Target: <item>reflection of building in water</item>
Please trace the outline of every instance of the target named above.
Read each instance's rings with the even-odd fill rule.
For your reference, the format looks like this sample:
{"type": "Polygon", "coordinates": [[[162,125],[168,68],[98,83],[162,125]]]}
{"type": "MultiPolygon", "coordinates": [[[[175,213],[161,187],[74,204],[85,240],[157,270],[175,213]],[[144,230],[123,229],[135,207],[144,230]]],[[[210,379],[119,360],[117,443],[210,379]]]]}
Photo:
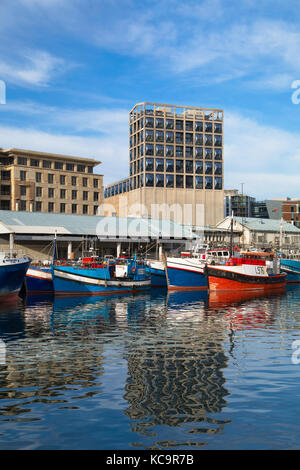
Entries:
{"type": "MultiPolygon", "coordinates": [[[[182,445],[201,445],[200,441],[195,443],[195,437],[207,433],[216,433],[222,430],[226,421],[209,417],[210,413],[220,413],[226,404],[225,396],[229,394],[224,386],[225,382],[222,369],[226,367],[227,360],[222,347],[224,339],[224,328],[209,318],[203,318],[199,327],[195,328],[195,323],[188,320],[183,325],[182,321],[174,322],[174,315],[169,311],[164,325],[160,325],[159,335],[156,330],[152,336],[149,330],[143,341],[129,344],[127,357],[128,365],[128,375],[124,397],[129,405],[125,412],[131,419],[137,421],[134,427],[134,431],[147,435],[151,431],[153,436],[153,426],[160,425],[175,427],[186,425],[187,436],[194,436],[183,443],[176,443],[182,445]]],[[[203,310],[203,303],[199,308],[203,310]]]]}

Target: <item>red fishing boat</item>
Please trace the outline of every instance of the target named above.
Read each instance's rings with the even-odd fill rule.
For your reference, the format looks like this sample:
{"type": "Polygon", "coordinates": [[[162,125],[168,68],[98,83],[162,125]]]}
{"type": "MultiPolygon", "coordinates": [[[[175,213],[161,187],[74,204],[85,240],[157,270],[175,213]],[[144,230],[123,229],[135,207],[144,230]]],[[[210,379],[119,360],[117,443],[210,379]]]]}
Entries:
{"type": "Polygon", "coordinates": [[[241,252],[236,256],[231,257],[225,264],[219,265],[207,265],[206,272],[208,280],[208,284],[211,291],[216,290],[262,290],[266,291],[277,288],[286,286],[286,274],[280,273],[280,261],[274,253],[257,253],[241,252]]]}

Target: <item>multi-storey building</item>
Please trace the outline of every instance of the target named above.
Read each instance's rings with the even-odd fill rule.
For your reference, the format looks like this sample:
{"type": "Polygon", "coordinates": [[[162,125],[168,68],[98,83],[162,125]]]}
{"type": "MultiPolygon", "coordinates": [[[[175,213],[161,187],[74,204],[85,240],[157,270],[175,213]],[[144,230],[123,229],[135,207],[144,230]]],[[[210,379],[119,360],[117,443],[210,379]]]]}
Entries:
{"type": "Polygon", "coordinates": [[[12,148],[7,150],[0,149],[0,209],[16,211],[26,211],[93,215],[97,213],[98,207],[103,202],[103,176],[93,173],[95,166],[102,163],[93,159],[84,158],[12,148]]]}
{"type": "Polygon", "coordinates": [[[243,194],[239,194],[237,190],[225,190],[224,193],[225,198],[224,203],[224,216],[227,217],[232,215],[239,217],[251,217],[253,212],[253,205],[255,202],[255,198],[243,194]]]}
{"type": "MultiPolygon", "coordinates": [[[[107,186],[104,193],[105,202],[111,205],[111,211],[120,216],[137,215],[137,206],[141,207],[139,216],[153,216],[152,205],[159,205],[178,206],[182,215],[185,205],[191,206],[190,223],[197,225],[197,211],[200,204],[204,209],[204,215],[203,224],[214,224],[223,217],[223,177],[224,173],[223,162],[223,111],[219,109],[210,109],[150,103],[139,103],[129,112],[129,178],[107,186]],[[134,213],[130,212],[134,206],[134,213]]],[[[174,215],[174,219],[178,222],[185,222],[174,215]]],[[[167,218],[165,213],[155,215],[167,218]]]]}

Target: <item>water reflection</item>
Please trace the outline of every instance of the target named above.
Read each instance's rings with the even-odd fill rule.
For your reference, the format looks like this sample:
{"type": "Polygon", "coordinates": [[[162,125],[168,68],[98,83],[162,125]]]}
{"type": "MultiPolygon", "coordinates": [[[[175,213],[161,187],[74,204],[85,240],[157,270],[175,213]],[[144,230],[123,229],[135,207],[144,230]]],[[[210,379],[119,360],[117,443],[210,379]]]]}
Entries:
{"type": "MultiPolygon", "coordinates": [[[[120,448],[138,447],[147,448],[184,448],[205,446],[211,438],[226,434],[227,429],[233,418],[224,412],[228,407],[231,385],[226,375],[239,333],[253,330],[265,333],[282,315],[282,306],[288,296],[285,289],[267,295],[255,293],[213,293],[209,295],[206,291],[188,292],[169,292],[156,290],[135,296],[54,298],[50,297],[30,297],[0,312],[0,337],[7,342],[7,363],[0,366],[0,422],[6,422],[7,426],[0,437],[0,445],[8,440],[13,444],[17,438],[22,441],[24,429],[19,431],[18,422],[43,422],[38,431],[47,444],[47,426],[53,443],[59,423],[63,423],[66,410],[81,410],[82,414],[76,416],[69,438],[73,448],[78,447],[80,430],[83,424],[88,437],[98,422],[97,437],[98,448],[104,448],[105,431],[110,432],[112,441],[116,431],[110,424],[113,414],[119,412],[124,442],[120,448]],[[113,389],[112,372],[120,367],[120,373],[116,375],[117,387],[112,394],[104,391],[113,389]],[[56,413],[57,420],[48,421],[48,413],[56,413]],[[13,422],[15,427],[8,427],[13,422]]],[[[287,326],[283,321],[279,324],[280,332],[287,326]]],[[[239,362],[238,349],[234,361],[239,362]]]]}

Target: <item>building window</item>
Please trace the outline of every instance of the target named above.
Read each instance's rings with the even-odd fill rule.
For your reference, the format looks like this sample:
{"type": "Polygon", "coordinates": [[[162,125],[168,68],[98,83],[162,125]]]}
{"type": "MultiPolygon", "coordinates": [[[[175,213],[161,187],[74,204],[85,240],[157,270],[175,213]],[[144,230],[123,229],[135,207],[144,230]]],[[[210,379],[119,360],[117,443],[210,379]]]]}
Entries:
{"type": "Polygon", "coordinates": [[[195,144],[198,145],[203,145],[203,134],[195,134],[195,144]]]}
{"type": "Polygon", "coordinates": [[[62,170],[63,168],[63,164],[64,163],[60,162],[55,161],[54,166],[55,169],[58,170],[62,170]]]}
{"type": "Polygon", "coordinates": [[[83,187],[87,187],[87,185],[88,179],[85,177],[83,177],[82,180],[82,185],[83,187]]]}
{"type": "Polygon", "coordinates": [[[166,172],[174,172],[174,160],[167,159],[166,162],[166,172]]]}
{"type": "Polygon", "coordinates": [[[77,199],[77,190],[72,190],[72,199],[75,200],[77,199]]]}
{"type": "Polygon", "coordinates": [[[198,174],[202,174],[203,172],[203,161],[196,161],[195,164],[195,173],[198,174]]]}
{"type": "Polygon", "coordinates": [[[222,160],[222,150],[220,149],[215,149],[214,151],[214,155],[215,159],[220,160],[222,160]]]}
{"type": "Polygon", "coordinates": [[[217,133],[222,133],[222,124],[220,123],[215,123],[214,126],[214,132],[217,133]]]}
{"type": "Polygon", "coordinates": [[[215,175],[222,175],[222,163],[220,162],[215,162],[214,167],[214,171],[215,175]]]}
{"type": "Polygon", "coordinates": [[[43,168],[51,169],[49,168],[51,168],[51,161],[45,160],[43,160],[42,164],[43,168]]]}
{"type": "Polygon", "coordinates": [[[174,175],[166,175],[166,187],[170,188],[174,188],[174,175]]]}
{"type": "Polygon", "coordinates": [[[197,121],[195,123],[195,131],[198,132],[203,132],[203,122],[197,121]]]}
{"type": "Polygon", "coordinates": [[[83,214],[88,214],[88,205],[83,205],[83,214]]]}
{"type": "Polygon", "coordinates": [[[186,173],[193,173],[193,161],[191,160],[186,160],[185,164],[186,168],[186,173]]]}
{"type": "Polygon", "coordinates": [[[26,166],[27,164],[27,158],[23,157],[18,157],[18,161],[17,159],[19,165],[23,165],[26,166]]]}
{"type": "Polygon", "coordinates": [[[193,134],[191,133],[186,133],[185,138],[185,142],[188,144],[192,144],[193,142],[193,134]]]}
{"type": "Polygon", "coordinates": [[[166,156],[171,157],[175,156],[174,155],[174,147],[172,146],[166,146],[166,156]]]}
{"type": "Polygon", "coordinates": [[[176,160],[176,172],[178,173],[182,173],[183,171],[183,160],[176,160]]]}
{"type": "Polygon", "coordinates": [[[166,128],[169,129],[174,129],[174,120],[172,119],[166,119],[166,128]]]}
{"type": "Polygon", "coordinates": [[[54,203],[53,202],[49,202],[48,205],[48,212],[50,213],[54,211],[54,203]]]}
{"type": "Polygon", "coordinates": [[[70,163],[67,163],[66,166],[66,170],[69,171],[74,171],[74,164],[70,163]]]}
{"type": "Polygon", "coordinates": [[[72,214],[76,214],[77,212],[77,204],[72,204],[72,214]]]}
{"type": "Polygon", "coordinates": [[[19,203],[19,210],[22,211],[26,211],[26,200],[20,200],[19,203]]]}
{"type": "Polygon", "coordinates": [[[65,213],[66,206],[65,203],[60,203],[60,213],[65,213]]]}
{"type": "Polygon", "coordinates": [[[154,178],[153,174],[149,173],[146,173],[145,180],[145,185],[148,187],[153,187],[154,185],[154,178]]]}
{"type": "Polygon", "coordinates": [[[146,155],[153,155],[154,153],[154,148],[153,144],[146,144],[146,155]]]}
{"type": "Polygon", "coordinates": [[[30,161],[30,165],[33,167],[39,167],[39,160],[35,159],[31,159],[30,161]]]}
{"type": "Polygon", "coordinates": [[[83,200],[86,201],[88,200],[88,191],[83,191],[83,200]]]}
{"type": "Polygon", "coordinates": [[[64,175],[60,175],[60,183],[61,185],[65,185],[66,183],[66,176],[64,175]]]}
{"type": "Polygon", "coordinates": [[[166,142],[169,143],[173,143],[174,141],[174,132],[170,131],[167,131],[166,134],[166,142]]]}
{"type": "Polygon", "coordinates": [[[94,202],[98,201],[99,199],[99,193],[98,192],[94,192],[94,202]]]}
{"type": "Polygon", "coordinates": [[[186,147],[185,150],[185,156],[188,158],[192,158],[193,156],[193,147],[186,147]]]}
{"type": "Polygon", "coordinates": [[[179,188],[183,188],[183,176],[181,175],[176,175],[176,187],[179,188]]]}
{"type": "Polygon", "coordinates": [[[221,190],[222,188],[222,178],[220,177],[215,177],[215,189],[221,190]]]}
{"type": "Polygon", "coordinates": [[[156,171],[161,172],[165,171],[164,170],[164,159],[161,159],[157,158],[156,161],[156,171]]]}
{"type": "Polygon", "coordinates": [[[164,146],[162,145],[158,145],[160,144],[156,145],[156,155],[159,156],[164,156],[164,146]]]}
{"type": "Polygon", "coordinates": [[[65,189],[61,189],[60,192],[60,197],[61,199],[65,199],[66,197],[66,190],[65,189]]]}
{"type": "Polygon", "coordinates": [[[54,175],[52,174],[48,174],[48,182],[49,184],[53,184],[54,180],[54,175]]]}
{"type": "Polygon", "coordinates": [[[42,197],[42,188],[40,187],[36,187],[36,197],[42,197]]]}
{"type": "Polygon", "coordinates": [[[77,177],[76,176],[72,176],[71,179],[71,184],[72,186],[76,186],[77,184],[77,177]]]}
{"type": "Polygon", "coordinates": [[[205,125],[205,132],[212,133],[212,123],[210,122],[206,122],[205,125]]]}
{"type": "Polygon", "coordinates": [[[26,186],[20,186],[20,195],[22,196],[26,196],[27,189],[26,186]]]}
{"type": "Polygon", "coordinates": [[[195,176],[195,188],[198,189],[203,189],[203,177],[201,176],[195,176]]]}
{"type": "Polygon", "coordinates": [[[94,215],[97,215],[98,211],[98,206],[94,206],[93,213],[94,211],[94,215]]]}
{"type": "Polygon", "coordinates": [[[190,189],[193,188],[193,176],[187,175],[186,178],[186,188],[190,189]]]}
{"type": "Polygon", "coordinates": [[[220,135],[215,135],[214,138],[214,145],[219,147],[222,146],[222,136],[220,135]]]}
{"type": "Polygon", "coordinates": [[[86,169],[85,165],[78,164],[77,167],[77,171],[80,172],[85,172],[85,167],[86,169]]]}
{"type": "Polygon", "coordinates": [[[212,136],[210,135],[205,135],[205,146],[212,146],[212,136]]]}
{"type": "Polygon", "coordinates": [[[20,180],[22,181],[26,181],[26,171],[22,171],[21,169],[20,174],[20,180]]]}
{"type": "Polygon", "coordinates": [[[183,133],[181,132],[176,132],[176,143],[179,144],[183,144],[183,133]]]}
{"type": "Polygon", "coordinates": [[[185,125],[185,129],[188,131],[193,131],[193,121],[186,121],[185,125]]]}
{"type": "Polygon", "coordinates": [[[164,187],[164,175],[162,174],[156,174],[156,187],[164,187]]]}
{"type": "Polygon", "coordinates": [[[176,120],[176,130],[183,130],[183,120],[176,120]]]}
{"type": "Polygon", "coordinates": [[[92,166],[88,166],[88,173],[93,173],[93,167],[92,166]]]}
{"type": "Polygon", "coordinates": [[[154,127],[154,119],[151,117],[146,117],[145,120],[145,127],[152,128],[154,127]]]}
{"type": "Polygon", "coordinates": [[[38,171],[35,175],[35,178],[36,182],[40,183],[41,181],[42,174],[39,172],[38,171]]]}
{"type": "Polygon", "coordinates": [[[203,148],[201,147],[196,147],[195,150],[195,158],[203,158],[203,148]]]}
{"type": "Polygon", "coordinates": [[[41,212],[42,210],[42,202],[40,201],[36,201],[35,206],[36,213],[37,212],[41,212]]]}
{"type": "Polygon", "coordinates": [[[48,196],[49,198],[53,198],[54,196],[54,188],[48,188],[48,196]]]}
{"type": "Polygon", "coordinates": [[[164,119],[160,118],[156,118],[156,128],[164,128],[164,119]]]}
{"type": "Polygon", "coordinates": [[[212,163],[211,161],[207,161],[206,163],[205,161],[205,174],[207,175],[211,175],[212,173],[212,163]]]}
{"type": "Polygon", "coordinates": [[[212,189],[212,184],[213,184],[212,180],[213,180],[211,176],[206,176],[205,179],[205,189],[212,189]]]}
{"type": "Polygon", "coordinates": [[[159,142],[164,142],[164,132],[162,131],[156,131],[156,141],[159,142]]]}
{"type": "Polygon", "coordinates": [[[145,170],[148,171],[154,171],[154,159],[152,158],[146,158],[145,166],[145,170]]]}
{"type": "Polygon", "coordinates": [[[212,149],[207,149],[206,147],[205,152],[205,158],[208,159],[212,159],[212,149]]]}
{"type": "Polygon", "coordinates": [[[183,157],[183,147],[181,146],[176,146],[176,156],[179,157],[183,157]]]}
{"type": "Polygon", "coordinates": [[[94,188],[98,188],[98,179],[94,179],[93,182],[93,186],[94,188]]]}

